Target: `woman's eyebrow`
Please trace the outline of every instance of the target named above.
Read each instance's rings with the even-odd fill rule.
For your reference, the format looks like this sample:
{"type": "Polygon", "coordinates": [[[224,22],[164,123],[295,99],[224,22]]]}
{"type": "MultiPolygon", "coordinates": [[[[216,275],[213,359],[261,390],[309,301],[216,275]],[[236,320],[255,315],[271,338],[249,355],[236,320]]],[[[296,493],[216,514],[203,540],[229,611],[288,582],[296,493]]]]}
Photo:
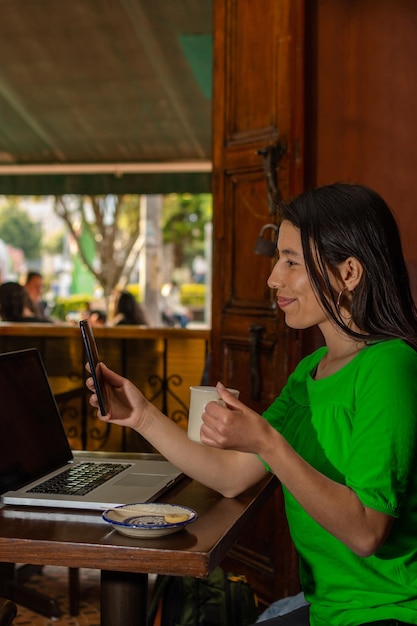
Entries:
{"type": "Polygon", "coordinates": [[[301,255],[296,251],[290,248],[285,248],[287,249],[279,250],[278,251],[280,255],[282,255],[298,257],[301,255]]]}

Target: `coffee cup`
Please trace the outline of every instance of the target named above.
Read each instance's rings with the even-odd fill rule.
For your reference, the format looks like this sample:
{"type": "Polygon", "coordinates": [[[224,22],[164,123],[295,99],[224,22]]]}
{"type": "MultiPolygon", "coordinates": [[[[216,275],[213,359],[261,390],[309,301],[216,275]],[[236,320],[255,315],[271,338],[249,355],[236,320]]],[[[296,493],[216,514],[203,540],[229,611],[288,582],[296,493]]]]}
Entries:
{"type": "MultiPolygon", "coordinates": [[[[200,430],[203,423],[202,416],[205,410],[205,406],[211,401],[215,401],[225,406],[224,402],[220,398],[215,386],[190,386],[190,403],[188,421],[188,437],[192,440],[200,443],[200,430]]],[[[227,388],[237,399],[239,396],[239,390],[227,388]]]]}

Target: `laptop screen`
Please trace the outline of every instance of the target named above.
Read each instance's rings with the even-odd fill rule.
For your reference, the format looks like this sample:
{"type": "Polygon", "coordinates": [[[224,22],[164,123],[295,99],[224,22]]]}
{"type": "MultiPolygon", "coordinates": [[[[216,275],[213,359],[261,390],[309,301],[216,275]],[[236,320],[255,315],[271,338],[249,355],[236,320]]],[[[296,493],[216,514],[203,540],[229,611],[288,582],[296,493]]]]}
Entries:
{"type": "Polygon", "coordinates": [[[0,493],[18,488],[64,465],[73,458],[55,400],[51,390],[44,366],[38,350],[34,348],[15,352],[0,354],[0,493]]]}

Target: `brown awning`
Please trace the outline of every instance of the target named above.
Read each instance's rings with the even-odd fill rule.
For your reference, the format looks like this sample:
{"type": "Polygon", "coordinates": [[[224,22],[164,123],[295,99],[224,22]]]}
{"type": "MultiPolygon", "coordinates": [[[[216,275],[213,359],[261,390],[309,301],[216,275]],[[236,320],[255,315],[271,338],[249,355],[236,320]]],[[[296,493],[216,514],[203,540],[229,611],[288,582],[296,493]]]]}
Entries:
{"type": "Polygon", "coordinates": [[[212,43],[212,1],[205,0],[0,0],[0,194],[125,193],[157,193],[210,191],[212,43]]]}

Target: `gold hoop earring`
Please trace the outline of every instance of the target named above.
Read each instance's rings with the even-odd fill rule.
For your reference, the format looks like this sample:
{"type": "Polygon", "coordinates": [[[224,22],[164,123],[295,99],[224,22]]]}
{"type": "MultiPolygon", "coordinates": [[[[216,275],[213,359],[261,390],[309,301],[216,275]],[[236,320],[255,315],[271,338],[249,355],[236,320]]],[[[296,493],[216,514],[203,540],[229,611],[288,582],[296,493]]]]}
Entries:
{"type": "Polygon", "coordinates": [[[338,294],[337,300],[336,303],[336,310],[338,315],[341,320],[351,321],[352,320],[352,316],[350,315],[346,316],[342,314],[341,309],[341,302],[343,295],[345,291],[349,291],[347,287],[344,287],[338,294]]]}
{"type": "Polygon", "coordinates": [[[336,308],[340,316],[341,300],[344,293],[347,289],[347,287],[344,287],[343,289],[339,291],[336,303],[336,308]]]}

